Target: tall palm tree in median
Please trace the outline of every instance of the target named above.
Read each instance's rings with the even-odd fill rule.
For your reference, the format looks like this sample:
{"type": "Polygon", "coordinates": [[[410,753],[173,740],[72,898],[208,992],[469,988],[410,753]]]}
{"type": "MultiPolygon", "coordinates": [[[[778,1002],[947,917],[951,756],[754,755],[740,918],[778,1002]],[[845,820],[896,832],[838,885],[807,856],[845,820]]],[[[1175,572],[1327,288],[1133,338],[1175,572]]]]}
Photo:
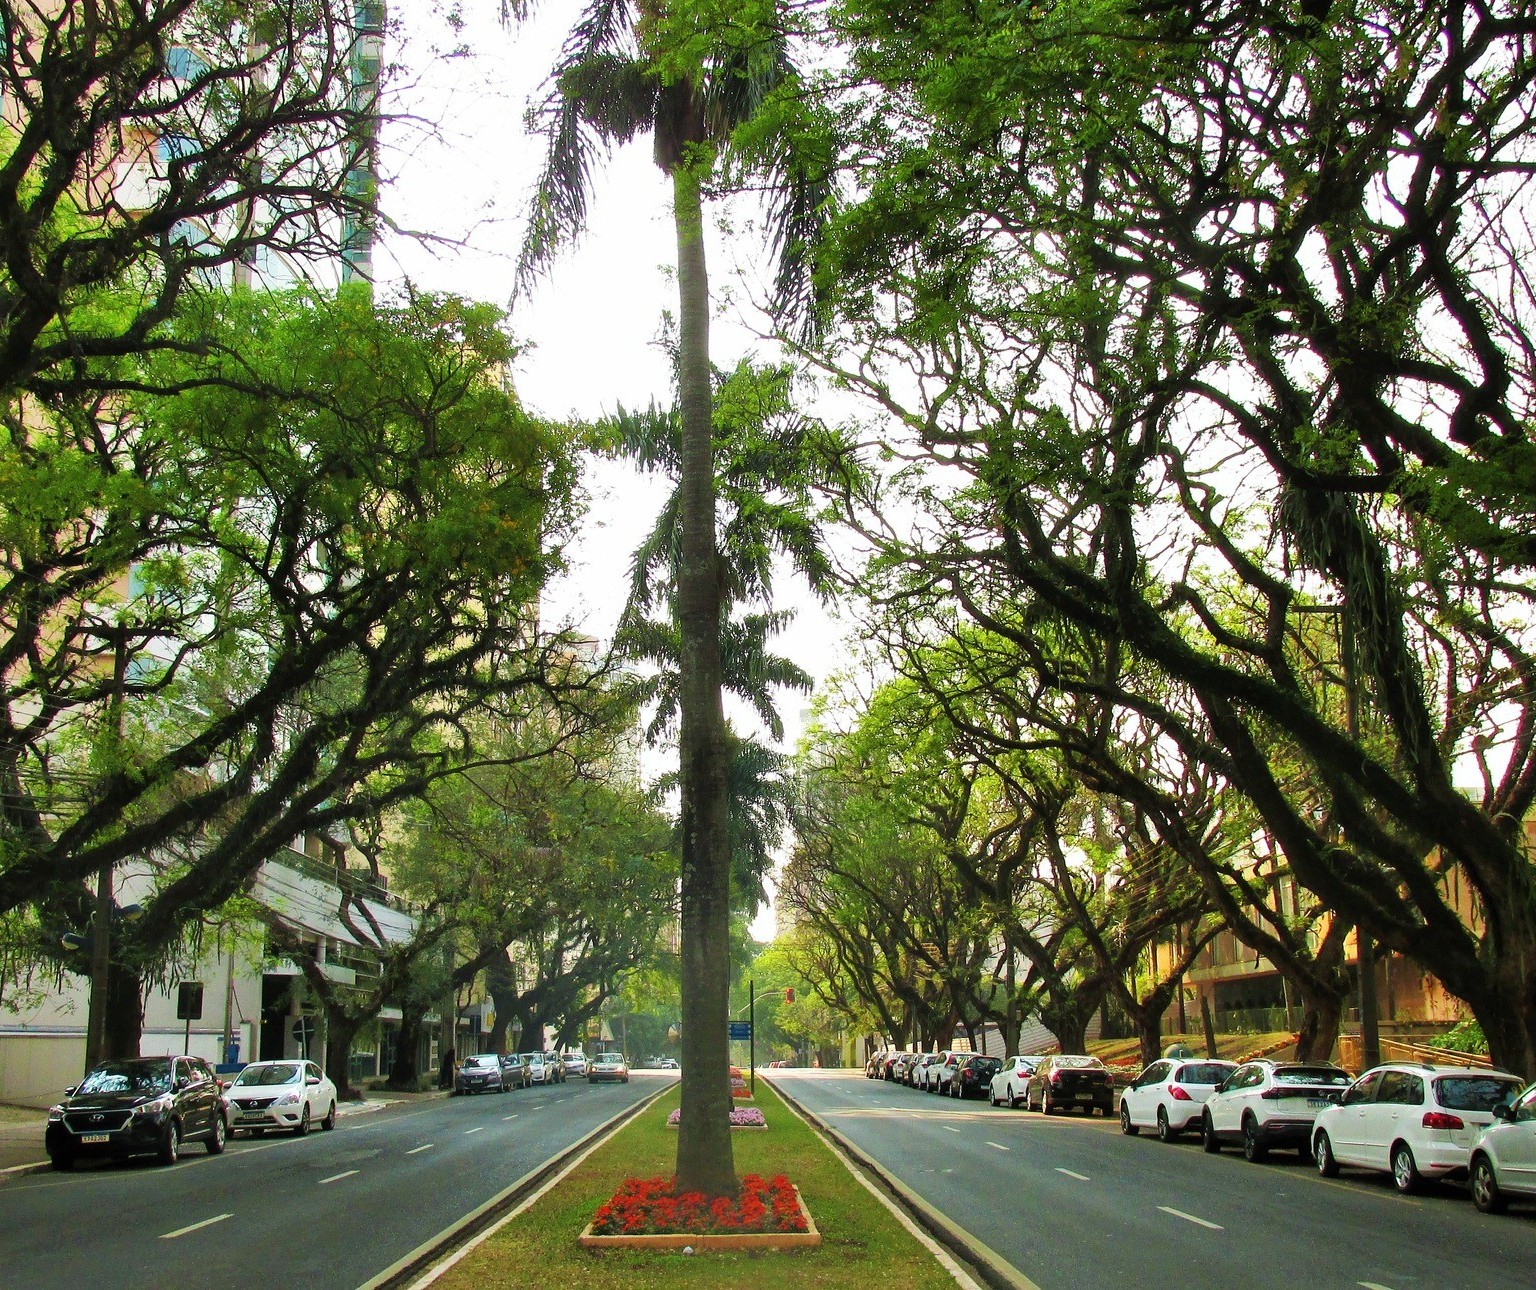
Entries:
{"type": "Polygon", "coordinates": [[[680,644],[679,725],[682,868],[681,882],[682,1108],[676,1171],[676,1188],[726,1196],[738,1190],[729,1132],[730,1087],[727,1043],[730,893],[729,749],[722,705],[721,610],[723,580],[716,539],[708,285],[704,241],[704,185],[726,164],[734,177],[755,177],[769,194],[771,239],[778,263],[777,303],[782,311],[809,315],[810,287],[804,267],[828,194],[827,173],[802,164],[786,133],[742,135],[741,127],[782,111],[785,125],[795,119],[798,76],[789,56],[786,13],[775,0],[703,30],[686,0],[591,0],[562,48],[541,119],[549,146],[519,267],[519,290],[524,290],[564,243],[583,231],[594,158],[649,131],[657,164],[671,180],[677,251],[680,538],[676,595],[680,644]]]}

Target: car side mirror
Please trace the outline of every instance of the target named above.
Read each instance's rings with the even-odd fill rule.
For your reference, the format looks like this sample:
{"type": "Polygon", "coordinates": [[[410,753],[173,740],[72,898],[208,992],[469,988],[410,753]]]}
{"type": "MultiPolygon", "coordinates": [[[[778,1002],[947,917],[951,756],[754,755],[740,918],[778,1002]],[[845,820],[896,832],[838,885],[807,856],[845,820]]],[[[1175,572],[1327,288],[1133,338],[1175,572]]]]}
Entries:
{"type": "Polygon", "coordinates": [[[64,1095],[67,1097],[73,1095],[78,1086],[66,1086],[64,1090],[64,1095]]]}
{"type": "Polygon", "coordinates": [[[318,1086],[322,1081],[317,1077],[309,1076],[306,1080],[307,1085],[314,1086],[318,1086]]]}
{"type": "Polygon", "coordinates": [[[1514,1113],[1512,1105],[1506,1102],[1502,1102],[1492,1106],[1492,1114],[1496,1119],[1508,1121],[1512,1121],[1514,1113]]]}

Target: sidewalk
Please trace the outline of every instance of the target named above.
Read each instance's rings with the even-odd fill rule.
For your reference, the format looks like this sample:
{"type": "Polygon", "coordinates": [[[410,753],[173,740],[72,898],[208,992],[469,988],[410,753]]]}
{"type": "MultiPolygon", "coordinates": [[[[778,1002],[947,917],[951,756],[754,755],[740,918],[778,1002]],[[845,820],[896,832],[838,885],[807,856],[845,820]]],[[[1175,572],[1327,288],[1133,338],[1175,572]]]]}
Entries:
{"type": "MultiPolygon", "coordinates": [[[[47,1111],[0,1104],[0,1186],[8,1177],[50,1168],[44,1145],[47,1111]]],[[[447,1097],[446,1093],[434,1091],[416,1094],[385,1092],[368,1092],[361,1101],[341,1101],[336,1108],[338,1118],[378,1111],[393,1103],[447,1097]]]]}

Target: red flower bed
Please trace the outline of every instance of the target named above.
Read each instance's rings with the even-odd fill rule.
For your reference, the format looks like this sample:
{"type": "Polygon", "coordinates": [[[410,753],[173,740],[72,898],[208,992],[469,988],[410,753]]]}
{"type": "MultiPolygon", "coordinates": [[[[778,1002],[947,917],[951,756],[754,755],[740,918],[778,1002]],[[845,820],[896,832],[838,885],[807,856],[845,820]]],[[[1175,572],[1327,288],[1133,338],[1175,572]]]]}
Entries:
{"type": "Polygon", "coordinates": [[[697,1191],[674,1195],[672,1178],[626,1179],[612,1199],[600,1207],[592,1219],[593,1235],[715,1234],[796,1233],[808,1231],[808,1223],[793,1186],[782,1173],[766,1180],[757,1175],[743,1175],[739,1196],[709,1199],[697,1191]]]}

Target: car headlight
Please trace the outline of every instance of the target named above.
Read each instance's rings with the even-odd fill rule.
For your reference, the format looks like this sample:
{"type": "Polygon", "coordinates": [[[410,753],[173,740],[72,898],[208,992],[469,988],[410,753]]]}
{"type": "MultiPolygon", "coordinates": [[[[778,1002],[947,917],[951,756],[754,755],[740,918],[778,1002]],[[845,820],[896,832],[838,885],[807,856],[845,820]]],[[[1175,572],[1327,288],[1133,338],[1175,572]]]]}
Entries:
{"type": "Polygon", "coordinates": [[[171,1111],[173,1103],[173,1098],[171,1094],[167,1094],[141,1104],[134,1109],[133,1113],[135,1117],[151,1119],[159,1118],[171,1111]]]}
{"type": "Polygon", "coordinates": [[[302,1100],[302,1095],[296,1091],[290,1091],[277,1098],[273,1105],[278,1106],[283,1106],[294,1105],[298,1103],[302,1100]]]}
{"type": "Polygon", "coordinates": [[[64,1113],[64,1109],[62,1104],[55,1104],[48,1109],[48,1122],[53,1123],[62,1121],[64,1113]]]}

